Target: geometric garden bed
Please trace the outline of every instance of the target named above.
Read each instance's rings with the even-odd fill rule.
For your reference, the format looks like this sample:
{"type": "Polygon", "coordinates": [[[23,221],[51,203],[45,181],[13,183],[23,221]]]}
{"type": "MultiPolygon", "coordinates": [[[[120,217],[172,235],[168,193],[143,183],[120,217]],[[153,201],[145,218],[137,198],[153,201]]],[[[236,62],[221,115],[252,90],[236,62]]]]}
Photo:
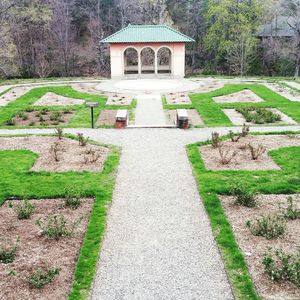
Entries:
{"type": "Polygon", "coordinates": [[[242,113],[235,109],[223,109],[223,111],[227,116],[229,118],[233,125],[241,125],[245,124],[256,125],[276,124],[289,124],[294,125],[298,123],[288,116],[277,109],[273,108],[268,108],[266,109],[262,109],[267,112],[271,112],[274,116],[278,116],[280,120],[275,120],[271,122],[266,122],[268,121],[262,122],[263,121],[258,122],[250,121],[246,120],[242,113]]]}
{"type": "Polygon", "coordinates": [[[236,143],[229,140],[223,141],[221,149],[227,156],[232,158],[229,162],[225,164],[221,162],[220,149],[212,146],[213,145],[205,145],[198,147],[207,170],[274,170],[280,170],[281,168],[276,164],[268,153],[269,151],[287,147],[300,147],[300,135],[250,135],[240,138],[236,143]],[[255,148],[262,146],[265,151],[256,159],[252,159],[249,145],[251,145],[255,148]]]}
{"type": "Polygon", "coordinates": [[[7,122],[6,125],[13,126],[51,126],[64,125],[68,124],[73,117],[77,111],[72,111],[68,109],[58,111],[50,111],[44,107],[41,111],[36,111],[32,109],[27,109],[27,111],[20,112],[14,117],[7,122]]]}
{"type": "Polygon", "coordinates": [[[71,171],[80,172],[84,171],[95,172],[101,172],[110,151],[109,148],[89,143],[85,145],[80,145],[78,141],[63,137],[60,139],[56,136],[28,136],[24,137],[0,137],[0,150],[28,150],[38,154],[38,157],[31,170],[37,172],[43,171],[52,172],[64,172],[71,171]]]}
{"type": "Polygon", "coordinates": [[[250,208],[234,204],[235,199],[231,196],[218,196],[221,202],[231,226],[233,232],[240,248],[244,254],[250,274],[259,293],[264,299],[300,299],[300,288],[288,281],[283,280],[275,281],[271,280],[270,276],[266,274],[263,262],[264,257],[270,247],[272,248],[271,253],[273,253],[277,250],[283,250],[284,253],[292,254],[296,254],[299,248],[300,242],[300,216],[294,220],[289,219],[284,221],[285,227],[285,232],[283,236],[268,239],[262,236],[253,235],[247,225],[247,221],[254,222],[264,216],[273,215],[283,213],[288,208],[288,198],[292,197],[294,206],[300,212],[300,194],[288,195],[257,195],[257,207],[250,208]]]}
{"type": "MultiPolygon", "coordinates": [[[[16,252],[14,258],[10,261],[2,262],[0,254],[0,279],[1,299],[66,299],[71,289],[75,267],[94,201],[93,199],[81,199],[81,205],[76,209],[66,208],[62,207],[64,203],[64,199],[45,199],[28,201],[35,206],[34,212],[29,219],[19,220],[17,216],[16,210],[19,200],[7,201],[0,207],[0,248],[5,248],[9,250],[17,245],[16,252]],[[74,229],[70,236],[64,236],[57,238],[50,237],[42,234],[41,228],[37,225],[37,220],[41,220],[46,223],[48,216],[63,216],[67,221],[68,231],[74,222],[74,229]],[[57,272],[49,282],[43,286],[39,286],[43,280],[32,281],[33,277],[40,270],[46,272],[56,270],[57,272]]],[[[48,280],[51,276],[48,273],[48,280]]]]}

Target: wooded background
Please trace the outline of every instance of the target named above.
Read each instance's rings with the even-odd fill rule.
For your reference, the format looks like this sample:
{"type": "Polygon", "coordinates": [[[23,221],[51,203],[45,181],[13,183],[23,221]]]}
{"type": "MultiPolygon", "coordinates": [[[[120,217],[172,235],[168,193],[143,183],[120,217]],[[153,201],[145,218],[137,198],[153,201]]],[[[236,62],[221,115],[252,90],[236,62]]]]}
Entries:
{"type": "Polygon", "coordinates": [[[21,77],[80,76],[109,75],[109,54],[107,45],[99,44],[99,40],[130,24],[167,24],[195,39],[196,43],[187,47],[186,63],[188,73],[203,74],[292,76],[299,76],[300,52],[300,0],[0,0],[0,78],[21,77]],[[295,34],[293,38],[271,38],[261,42],[255,35],[263,24],[271,21],[277,15],[288,16],[297,20],[292,29],[295,34]]]}

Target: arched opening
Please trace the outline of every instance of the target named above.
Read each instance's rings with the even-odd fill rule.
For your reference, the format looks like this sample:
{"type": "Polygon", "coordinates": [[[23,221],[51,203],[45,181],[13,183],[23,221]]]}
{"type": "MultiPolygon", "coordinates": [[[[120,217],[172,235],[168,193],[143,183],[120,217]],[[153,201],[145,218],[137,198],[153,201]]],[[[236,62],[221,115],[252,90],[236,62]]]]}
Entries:
{"type": "Polygon", "coordinates": [[[129,74],[137,74],[139,73],[138,62],[138,52],[136,49],[132,48],[127,48],[124,52],[124,75],[129,74]]]}
{"type": "Polygon", "coordinates": [[[163,48],[160,48],[157,54],[157,70],[158,74],[171,74],[172,72],[172,54],[169,48],[165,47],[161,47],[163,48]]]}
{"type": "Polygon", "coordinates": [[[144,74],[154,74],[155,72],[155,53],[153,49],[149,47],[145,48],[141,51],[141,73],[144,74]]]}

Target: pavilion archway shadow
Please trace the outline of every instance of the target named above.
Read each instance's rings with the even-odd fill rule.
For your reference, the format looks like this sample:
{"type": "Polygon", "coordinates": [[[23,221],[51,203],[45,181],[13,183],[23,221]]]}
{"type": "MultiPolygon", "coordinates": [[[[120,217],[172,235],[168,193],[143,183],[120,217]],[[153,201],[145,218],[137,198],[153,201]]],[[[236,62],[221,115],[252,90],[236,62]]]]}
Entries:
{"type": "Polygon", "coordinates": [[[157,53],[157,74],[172,74],[172,55],[171,50],[167,47],[163,47],[159,49],[157,53]]]}
{"type": "Polygon", "coordinates": [[[129,47],[131,48],[127,48],[124,52],[124,75],[130,75],[139,74],[139,56],[138,52],[135,48],[129,47]]]}

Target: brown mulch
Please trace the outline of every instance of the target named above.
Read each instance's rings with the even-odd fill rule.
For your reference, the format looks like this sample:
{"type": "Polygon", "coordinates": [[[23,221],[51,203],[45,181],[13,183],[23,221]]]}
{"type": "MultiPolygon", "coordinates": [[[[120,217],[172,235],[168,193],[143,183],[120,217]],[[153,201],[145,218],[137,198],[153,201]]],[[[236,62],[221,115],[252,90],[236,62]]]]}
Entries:
{"type": "Polygon", "coordinates": [[[109,152],[109,148],[98,146],[99,145],[88,144],[83,147],[79,145],[78,141],[67,138],[58,139],[58,137],[52,136],[28,136],[24,137],[0,137],[0,150],[29,150],[38,154],[37,160],[31,170],[34,171],[62,172],[71,171],[83,171],[100,172],[107,157],[109,152]],[[58,142],[58,153],[59,161],[56,161],[51,150],[51,146],[58,142]],[[93,161],[96,157],[97,161],[93,161]]]}
{"type": "Polygon", "coordinates": [[[47,199],[43,200],[33,200],[32,202],[35,206],[35,212],[29,220],[18,220],[15,212],[13,208],[9,207],[9,203],[16,205],[18,201],[6,201],[0,208],[0,243],[6,241],[15,244],[18,237],[20,242],[16,258],[14,262],[6,264],[0,263],[0,299],[10,300],[23,299],[21,300],[44,299],[67,299],[70,290],[72,285],[74,271],[80,250],[94,200],[92,199],[82,199],[82,204],[77,210],[65,209],[59,209],[58,206],[63,203],[63,199],[58,199],[52,200],[47,199]],[[35,223],[36,219],[47,217],[50,214],[63,214],[67,220],[73,222],[78,219],[83,218],[79,226],[72,237],[64,237],[58,240],[54,240],[40,235],[39,229],[35,223]],[[42,266],[47,266],[51,268],[61,268],[60,274],[55,277],[53,282],[40,289],[28,287],[26,280],[30,273],[42,266]]]}
{"type": "Polygon", "coordinates": [[[49,111],[42,114],[41,115],[39,111],[33,111],[31,112],[24,112],[23,115],[27,117],[26,118],[25,120],[23,116],[16,115],[13,119],[15,127],[16,126],[36,126],[45,125],[47,126],[52,125],[52,126],[64,124],[68,124],[74,115],[76,111],[67,111],[69,112],[65,113],[62,111],[57,111],[60,115],[58,119],[59,120],[51,120],[51,116],[53,113],[53,111],[49,111]]]}
{"type": "Polygon", "coordinates": [[[219,151],[211,145],[200,146],[199,149],[205,164],[206,169],[215,170],[280,170],[280,168],[267,153],[271,150],[285,147],[300,146],[300,135],[250,135],[240,139],[239,142],[232,142],[228,140],[222,143],[225,149],[229,149],[229,155],[235,151],[237,151],[236,155],[229,164],[225,165],[221,164],[219,151]],[[261,155],[257,160],[252,160],[250,152],[247,146],[249,143],[256,147],[261,144],[266,148],[266,152],[261,155]]]}
{"type": "MultiPolygon", "coordinates": [[[[255,285],[263,299],[300,299],[300,289],[288,282],[273,282],[264,272],[264,268],[262,262],[263,256],[269,246],[275,250],[281,248],[286,252],[291,253],[295,253],[300,245],[300,219],[292,221],[288,221],[287,229],[287,233],[284,237],[270,240],[265,238],[252,235],[249,229],[245,224],[247,220],[254,220],[261,215],[265,215],[279,211],[279,204],[284,209],[287,205],[287,199],[289,195],[258,195],[258,201],[259,205],[255,208],[248,208],[234,204],[234,197],[226,196],[219,196],[239,246],[244,254],[249,270],[255,285]]],[[[292,195],[292,197],[300,210],[300,194],[292,195]]]]}
{"type": "Polygon", "coordinates": [[[101,126],[105,125],[108,126],[114,126],[116,121],[116,118],[117,110],[102,110],[100,115],[96,123],[96,125],[101,126]]]}

